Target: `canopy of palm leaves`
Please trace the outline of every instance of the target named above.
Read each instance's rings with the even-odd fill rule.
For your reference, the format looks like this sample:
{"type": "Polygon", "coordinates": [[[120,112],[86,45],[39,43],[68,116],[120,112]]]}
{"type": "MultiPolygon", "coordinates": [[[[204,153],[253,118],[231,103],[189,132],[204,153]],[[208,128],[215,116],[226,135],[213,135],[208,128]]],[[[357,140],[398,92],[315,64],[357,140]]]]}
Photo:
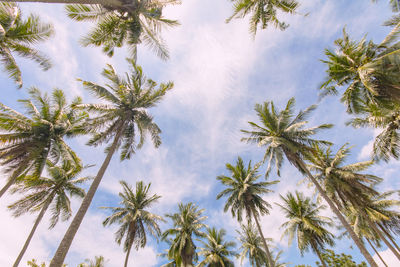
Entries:
{"type": "Polygon", "coordinates": [[[84,133],[83,126],[84,122],[87,117],[87,112],[78,111],[73,107],[81,103],[81,98],[75,98],[69,105],[62,90],[55,89],[50,97],[46,94],[42,95],[37,88],[33,88],[28,92],[32,98],[18,101],[24,105],[26,111],[25,115],[14,110],[0,103],[0,128],[3,133],[0,134],[0,160],[2,165],[6,167],[6,172],[12,176],[25,175],[29,175],[40,176],[47,160],[49,160],[54,164],[60,160],[73,162],[77,165],[80,165],[80,160],[76,154],[63,140],[64,137],[72,137],[84,133]]]}
{"type": "Polygon", "coordinates": [[[241,226],[241,231],[236,231],[239,235],[239,239],[241,246],[240,248],[241,252],[239,256],[242,263],[245,258],[248,258],[251,266],[256,267],[260,267],[265,265],[268,261],[266,252],[262,248],[263,245],[261,236],[258,233],[255,226],[251,223],[241,226]]]}
{"type": "Polygon", "coordinates": [[[200,248],[199,255],[205,258],[196,266],[201,267],[205,266],[210,267],[233,267],[234,263],[229,258],[238,254],[234,251],[236,245],[235,242],[228,242],[224,240],[226,233],[224,229],[218,231],[215,227],[207,229],[205,238],[206,242],[200,240],[203,246],[200,248]]]}
{"type": "Polygon", "coordinates": [[[297,160],[309,156],[312,151],[311,146],[315,144],[327,145],[331,143],[326,141],[313,139],[311,137],[323,129],[331,128],[332,124],[325,124],[308,128],[305,128],[309,114],[317,108],[314,104],[305,110],[301,111],[294,115],[295,98],[291,98],[287,103],[286,107],[281,112],[277,109],[272,101],[262,104],[256,104],[255,110],[261,123],[257,124],[253,122],[248,122],[253,130],[242,130],[247,136],[241,140],[250,143],[255,143],[262,147],[266,147],[263,162],[268,161],[268,165],[266,175],[270,173],[272,167],[275,166],[278,175],[280,176],[280,170],[283,162],[284,156],[295,166],[302,172],[304,171],[297,160]]]}
{"type": "Polygon", "coordinates": [[[371,161],[361,162],[345,165],[344,164],[350,153],[350,148],[346,145],[342,146],[337,152],[336,154],[333,154],[330,147],[326,149],[317,146],[313,146],[315,152],[311,158],[309,158],[310,163],[309,168],[315,172],[315,178],[320,181],[327,194],[340,208],[344,208],[350,204],[356,207],[360,207],[369,204],[369,196],[373,196],[378,194],[373,187],[383,179],[373,175],[359,173],[365,170],[374,163],[371,161]]]}
{"type": "Polygon", "coordinates": [[[193,260],[197,259],[196,247],[193,241],[193,236],[199,237],[203,237],[206,235],[201,230],[207,226],[203,222],[207,217],[202,215],[205,209],[199,209],[195,204],[191,203],[185,204],[179,204],[179,213],[165,215],[173,221],[173,228],[168,229],[163,233],[162,237],[165,241],[169,237],[173,238],[168,253],[168,259],[175,259],[177,266],[189,266],[193,265],[193,260]]]}
{"type": "Polygon", "coordinates": [[[246,169],[242,157],[238,157],[236,165],[226,164],[226,168],[231,172],[230,176],[221,175],[216,178],[227,188],[225,189],[217,195],[217,199],[226,196],[228,197],[224,207],[224,212],[226,212],[230,209],[233,217],[237,218],[240,223],[243,218],[243,212],[247,220],[251,220],[253,215],[257,217],[269,213],[270,204],[262,198],[262,195],[272,192],[268,187],[280,181],[262,182],[255,183],[261,177],[258,174],[257,168],[253,168],[250,161],[246,169]]]}
{"type": "Polygon", "coordinates": [[[52,25],[42,23],[38,16],[31,15],[25,20],[22,19],[21,11],[17,4],[6,2],[0,2],[0,61],[2,62],[4,70],[8,73],[11,78],[17,83],[19,87],[23,87],[22,78],[20,69],[17,64],[13,55],[14,52],[19,56],[27,58],[35,61],[45,70],[49,69],[51,66],[49,59],[31,46],[32,45],[47,40],[53,33],[53,29],[52,25]]]}
{"type": "Polygon", "coordinates": [[[231,2],[234,2],[233,8],[234,10],[233,15],[226,20],[229,22],[234,18],[242,18],[250,14],[251,14],[250,23],[250,32],[255,35],[259,26],[262,29],[266,29],[269,24],[271,24],[276,28],[283,30],[287,28],[288,24],[279,20],[277,16],[277,12],[291,13],[291,14],[295,13],[297,8],[298,8],[299,4],[296,0],[272,0],[268,1],[262,0],[231,0],[231,2]]]}
{"type": "Polygon", "coordinates": [[[136,183],[136,188],[135,190],[124,181],[120,182],[124,192],[118,194],[121,199],[120,206],[116,207],[103,207],[112,211],[112,214],[103,221],[103,225],[120,224],[118,231],[115,234],[115,239],[118,244],[121,244],[123,238],[126,238],[123,243],[124,251],[127,252],[134,243],[136,250],[145,246],[147,242],[147,233],[148,233],[157,238],[161,233],[158,223],[164,220],[162,217],[152,213],[147,210],[155,203],[156,203],[161,196],[155,195],[150,195],[149,191],[151,184],[146,185],[141,181],[136,183]]]}
{"type": "Polygon", "coordinates": [[[85,263],[79,264],[78,267],[105,267],[105,262],[106,262],[104,257],[102,256],[95,256],[95,258],[94,260],[88,259],[85,260],[85,263]]]}
{"type": "Polygon", "coordinates": [[[367,41],[365,37],[359,42],[352,40],[344,29],[343,32],[343,38],[339,38],[335,42],[337,49],[334,51],[326,48],[325,53],[328,59],[323,61],[328,67],[327,71],[328,76],[325,82],[321,85],[322,95],[332,94],[337,95],[341,86],[346,88],[342,96],[341,101],[346,103],[348,113],[356,113],[360,112],[365,103],[374,103],[385,104],[385,102],[400,102],[400,54],[398,38],[400,27],[399,23],[379,45],[371,41],[367,41]]]}
{"type": "Polygon", "coordinates": [[[102,47],[104,52],[109,56],[113,56],[115,48],[121,47],[126,43],[129,47],[135,59],[136,55],[136,45],[143,43],[150,47],[160,58],[167,59],[169,56],[166,47],[160,35],[162,28],[168,26],[170,27],[180,25],[177,21],[163,18],[162,13],[162,8],[168,4],[179,4],[180,0],[149,0],[145,1],[133,0],[122,6],[115,7],[111,6],[93,5],[67,5],[66,8],[68,16],[77,21],[94,21],[97,23],[94,29],[86,36],[82,40],[82,44],[85,46],[93,45],[102,47]]]}
{"type": "Polygon", "coordinates": [[[331,220],[329,218],[318,215],[324,207],[312,202],[311,199],[296,191],[295,196],[291,193],[287,193],[286,196],[280,196],[284,204],[277,204],[282,210],[288,220],[282,224],[281,228],[285,228],[283,236],[288,236],[289,246],[296,236],[298,249],[302,255],[310,249],[316,253],[322,252],[327,245],[334,246],[333,235],[324,227],[333,225],[331,220]]]}
{"type": "Polygon", "coordinates": [[[83,81],[83,84],[86,89],[104,102],[97,104],[82,104],[77,106],[95,115],[87,121],[87,127],[89,132],[93,133],[93,138],[89,141],[89,145],[97,146],[110,141],[122,129],[122,136],[119,144],[122,150],[120,155],[121,160],[129,159],[135,151],[143,146],[147,132],[150,136],[156,148],[161,144],[160,129],[153,121],[152,117],[146,110],[156,105],[173,86],[173,82],[161,83],[157,89],[157,83],[151,79],[147,79],[144,75],[141,67],[136,65],[134,61],[129,61],[132,68],[131,74],[126,73],[124,78],[118,75],[110,64],[101,74],[109,81],[104,87],[88,81],[83,81]],[[139,133],[139,139],[136,140],[137,133],[139,133]]]}

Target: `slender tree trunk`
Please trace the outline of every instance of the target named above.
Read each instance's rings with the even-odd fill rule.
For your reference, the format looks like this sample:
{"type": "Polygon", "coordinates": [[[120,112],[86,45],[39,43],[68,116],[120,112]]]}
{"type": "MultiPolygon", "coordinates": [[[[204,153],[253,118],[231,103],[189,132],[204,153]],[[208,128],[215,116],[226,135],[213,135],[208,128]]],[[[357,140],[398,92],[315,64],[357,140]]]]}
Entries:
{"type": "Polygon", "coordinates": [[[134,240],[132,239],[130,242],[126,255],[125,260],[124,267],[127,267],[128,265],[128,261],[130,253],[133,243],[134,240]]]}
{"type": "Polygon", "coordinates": [[[303,160],[298,157],[299,156],[295,156],[291,158],[295,158],[298,165],[307,175],[316,187],[319,192],[324,199],[328,204],[331,209],[338,218],[342,224],[349,233],[351,237],[359,249],[362,254],[370,265],[372,267],[378,267],[378,266],[372,257],[354,231],[350,225],[346,220],[339,210],[332,201],[327,195],[326,193],[315,178],[310,172],[303,161],[303,160]]]}
{"type": "Polygon", "coordinates": [[[51,198],[47,200],[41,210],[33,226],[29,235],[28,236],[27,240],[26,240],[24,245],[18,256],[13,265],[13,267],[18,267],[18,266],[24,255],[36,230],[43,217],[49,206],[53,198],[54,197],[49,197],[51,198]]]}
{"type": "Polygon", "coordinates": [[[252,213],[256,223],[258,230],[263,242],[267,256],[269,264],[269,267],[275,267],[272,259],[271,254],[268,247],[265,239],[257,217],[255,211],[253,207],[252,208],[252,213]]]}
{"type": "Polygon", "coordinates": [[[72,222],[64,236],[53,258],[50,263],[50,267],[61,267],[64,261],[72,242],[89,207],[92,201],[98,187],[111,160],[112,157],[117,148],[120,138],[123,132],[125,127],[121,126],[120,130],[118,131],[103,163],[90,187],[85,197],[82,202],[80,207],[72,222]]]}
{"type": "Polygon", "coordinates": [[[0,199],[4,194],[16,181],[18,177],[21,173],[23,169],[19,168],[13,172],[11,176],[7,182],[0,191],[0,199]]]}
{"type": "Polygon", "coordinates": [[[324,266],[322,267],[328,267],[322,257],[318,249],[315,249],[315,251],[317,255],[320,260],[322,265],[324,266]]]}
{"type": "Polygon", "coordinates": [[[99,4],[105,6],[114,6],[119,7],[117,6],[122,6],[122,2],[117,0],[10,0],[4,1],[6,0],[0,0],[0,2],[30,2],[49,3],[68,4],[99,4]]]}
{"type": "Polygon", "coordinates": [[[388,266],[383,259],[376,249],[368,238],[366,238],[367,241],[377,255],[385,266],[388,267],[388,266]]]}
{"type": "Polygon", "coordinates": [[[390,243],[384,236],[380,230],[376,227],[375,223],[374,223],[369,219],[365,213],[364,211],[363,214],[364,217],[367,221],[370,227],[377,233],[379,237],[392,252],[398,259],[400,262],[400,255],[399,253],[390,243]]]}
{"type": "Polygon", "coordinates": [[[398,252],[400,252],[400,248],[394,240],[388,231],[386,231],[386,229],[379,223],[377,224],[378,226],[382,231],[390,240],[396,248],[398,252]]]}

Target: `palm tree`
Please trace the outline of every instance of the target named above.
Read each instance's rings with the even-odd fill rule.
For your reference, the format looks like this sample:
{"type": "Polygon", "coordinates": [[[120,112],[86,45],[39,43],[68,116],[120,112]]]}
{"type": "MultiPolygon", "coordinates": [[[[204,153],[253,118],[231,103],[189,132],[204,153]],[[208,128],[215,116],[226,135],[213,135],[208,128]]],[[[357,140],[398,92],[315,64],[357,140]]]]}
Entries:
{"type": "Polygon", "coordinates": [[[249,223],[245,225],[241,225],[241,231],[236,231],[239,235],[239,240],[241,244],[240,250],[241,250],[239,257],[242,263],[247,256],[252,267],[261,267],[268,264],[268,258],[266,252],[261,248],[263,245],[263,241],[261,237],[257,232],[256,228],[251,222],[247,222],[249,223]]]}
{"type": "Polygon", "coordinates": [[[76,98],[68,105],[63,91],[58,89],[53,90],[51,97],[46,94],[42,95],[38,88],[32,88],[28,91],[32,98],[18,101],[24,105],[27,115],[18,112],[0,103],[0,140],[0,162],[5,167],[5,171],[9,178],[8,182],[0,191],[0,197],[15,183],[26,175],[40,177],[47,160],[55,164],[60,160],[73,162],[78,166],[82,163],[75,153],[63,140],[64,137],[73,137],[77,135],[84,134],[83,126],[87,116],[86,112],[76,110],[74,107],[81,103],[81,98],[76,98]]]}
{"type": "Polygon", "coordinates": [[[199,240],[204,245],[200,249],[199,255],[203,256],[205,258],[196,266],[201,267],[205,266],[210,267],[233,267],[234,263],[228,258],[232,256],[237,256],[237,253],[232,249],[236,246],[235,242],[228,242],[224,241],[226,233],[225,229],[218,230],[214,227],[212,228],[207,228],[205,239],[206,239],[206,242],[199,240]]]}
{"type": "Polygon", "coordinates": [[[226,212],[230,209],[233,217],[237,218],[239,222],[242,222],[242,213],[244,212],[247,219],[249,222],[254,217],[260,236],[262,237],[263,243],[268,259],[269,265],[274,267],[270,251],[266,243],[259,221],[259,217],[265,214],[269,214],[269,209],[271,206],[269,203],[262,199],[262,195],[272,192],[267,187],[277,183],[279,181],[263,182],[255,183],[260,176],[257,171],[258,167],[252,168],[250,160],[247,168],[245,167],[242,159],[239,156],[235,166],[226,163],[226,167],[231,173],[230,177],[222,175],[216,178],[226,187],[228,187],[217,195],[217,200],[224,196],[229,196],[224,207],[224,212],[226,212]]]}
{"type": "Polygon", "coordinates": [[[67,5],[66,8],[68,16],[77,21],[97,21],[96,26],[87,36],[83,38],[81,43],[85,46],[101,46],[106,54],[111,57],[114,53],[115,48],[128,44],[134,58],[136,59],[136,46],[143,42],[156,52],[159,57],[166,60],[169,56],[167,50],[160,35],[162,28],[166,26],[176,26],[180,24],[175,20],[166,19],[162,17],[162,8],[168,4],[179,4],[180,0],[156,0],[142,1],[134,0],[122,6],[107,5],[67,5]]]}
{"type": "Polygon", "coordinates": [[[41,177],[31,176],[25,177],[23,184],[19,184],[13,191],[17,191],[27,194],[26,196],[12,204],[8,207],[13,211],[13,215],[17,217],[28,212],[37,212],[40,210],[39,214],[35,221],[34,225],[22,249],[12,266],[17,267],[20,263],[38,226],[49,207],[51,211],[50,229],[54,227],[59,220],[60,216],[63,221],[67,220],[71,217],[72,213],[70,201],[68,194],[72,197],[74,196],[82,198],[85,196],[85,190],[77,186],[91,178],[85,177],[77,178],[83,168],[65,160],[61,166],[57,166],[48,161],[47,164],[48,166],[47,171],[50,177],[41,177]]]}
{"type": "Polygon", "coordinates": [[[250,14],[251,14],[250,23],[250,31],[253,36],[255,36],[259,25],[261,29],[266,29],[269,24],[273,24],[274,27],[282,30],[286,29],[289,25],[284,22],[280,21],[277,16],[277,11],[294,14],[299,5],[299,3],[295,0],[272,0],[268,1],[262,0],[230,0],[234,3],[233,7],[234,11],[232,16],[227,19],[228,24],[233,18],[242,18],[250,14]]]}
{"type": "Polygon", "coordinates": [[[326,48],[325,53],[328,59],[323,61],[328,67],[327,71],[328,76],[325,82],[321,85],[322,95],[333,94],[338,94],[338,88],[342,87],[346,87],[341,99],[347,106],[347,112],[352,113],[356,113],[360,112],[365,103],[376,103],[380,105],[385,104],[385,102],[394,102],[399,103],[400,99],[400,79],[398,74],[400,69],[398,64],[400,52],[399,48],[398,36],[400,29],[399,23],[380,44],[376,44],[371,41],[367,41],[365,37],[359,42],[352,40],[344,29],[343,32],[343,38],[339,38],[335,42],[337,49],[334,51],[326,48]]]}
{"type": "Polygon", "coordinates": [[[160,84],[159,88],[156,89],[157,83],[151,79],[147,79],[144,75],[141,67],[130,61],[132,68],[131,74],[127,74],[125,79],[117,75],[113,67],[109,65],[102,74],[110,83],[104,87],[88,81],[83,81],[84,88],[91,92],[104,102],[104,103],[79,105],[80,108],[86,109],[90,112],[98,115],[88,120],[87,127],[93,134],[93,138],[89,141],[89,145],[97,146],[109,142],[113,139],[112,144],[106,148],[107,155],[87,193],[78,211],[57,250],[55,255],[50,263],[50,267],[60,267],[63,262],[75,235],[87,211],[114,153],[121,147],[120,160],[130,159],[134,152],[143,146],[147,132],[149,134],[156,148],[162,143],[159,135],[161,131],[146,110],[156,105],[173,86],[172,82],[160,84]],[[136,143],[136,130],[139,134],[139,139],[136,143]]]}
{"type": "Polygon", "coordinates": [[[123,238],[125,237],[124,246],[124,250],[126,253],[124,267],[128,267],[128,261],[131,249],[134,244],[136,250],[145,246],[147,242],[146,231],[157,238],[162,234],[158,224],[159,221],[164,221],[162,217],[154,214],[146,210],[156,203],[161,196],[149,194],[150,184],[146,186],[142,181],[136,183],[136,189],[135,191],[124,181],[119,182],[123,188],[123,192],[119,194],[121,201],[119,207],[105,207],[114,213],[103,221],[104,226],[116,223],[121,224],[115,235],[116,242],[120,245],[123,238]]]}
{"type": "Polygon", "coordinates": [[[283,236],[289,236],[289,246],[296,235],[298,248],[302,256],[306,252],[311,248],[312,251],[317,254],[323,266],[328,267],[321,256],[321,251],[325,250],[326,245],[334,246],[333,235],[324,227],[333,225],[332,221],[329,218],[319,215],[320,211],[325,208],[324,206],[313,203],[310,198],[304,196],[303,194],[296,191],[294,196],[292,193],[287,193],[286,196],[280,196],[284,204],[277,204],[282,210],[288,220],[280,227],[285,229],[283,236]]]}
{"type": "Polygon", "coordinates": [[[85,263],[79,264],[78,267],[105,267],[105,258],[102,256],[95,256],[95,259],[93,260],[87,259],[86,258],[85,263]]]}
{"type": "MultiPolygon", "coordinates": [[[[169,249],[165,249],[164,252],[157,255],[159,257],[167,258],[169,262],[166,262],[168,263],[162,265],[161,267],[175,267],[177,266],[177,262],[181,262],[180,257],[179,255],[175,255],[174,258],[169,257],[169,249]],[[180,259],[175,259],[178,258],[180,259]]],[[[167,246],[171,247],[173,242],[173,239],[167,239],[163,240],[169,245],[167,246]]]]}
{"type": "Polygon", "coordinates": [[[328,196],[315,177],[311,174],[304,161],[304,159],[310,158],[314,151],[312,145],[318,144],[327,145],[331,143],[325,141],[312,139],[311,137],[322,129],[332,128],[332,124],[325,124],[309,128],[305,128],[307,116],[317,107],[315,105],[311,106],[304,111],[300,111],[295,117],[294,112],[294,107],[295,101],[292,97],[288,102],[284,110],[279,111],[272,102],[266,102],[262,105],[256,104],[255,109],[261,122],[261,126],[253,122],[248,122],[253,129],[252,131],[244,130],[241,131],[249,136],[241,140],[250,143],[255,143],[266,148],[263,161],[268,160],[267,174],[269,173],[273,164],[275,164],[278,175],[280,174],[279,170],[282,165],[284,157],[304,175],[308,177],[334,213],[339,219],[350,235],[360,250],[371,266],[377,267],[376,263],[361,242],[339,210],[328,196]]]}
{"type": "Polygon", "coordinates": [[[31,47],[31,45],[47,40],[53,33],[53,28],[51,24],[45,24],[40,21],[39,17],[31,15],[25,20],[22,19],[21,11],[18,5],[14,3],[2,2],[0,4],[0,59],[4,66],[4,69],[17,84],[20,89],[23,85],[21,72],[14,58],[13,53],[15,53],[19,56],[27,58],[36,61],[41,66],[43,70],[48,70],[51,66],[49,59],[37,50],[31,47]]]}
{"type": "Polygon", "coordinates": [[[205,235],[200,229],[207,227],[203,222],[207,217],[202,215],[204,209],[199,210],[197,206],[191,202],[187,204],[179,203],[179,213],[165,215],[173,221],[173,228],[167,229],[162,235],[162,240],[167,240],[171,235],[173,238],[172,243],[167,254],[169,259],[175,259],[177,266],[188,267],[193,266],[193,260],[197,259],[196,247],[193,241],[193,235],[197,237],[204,237],[205,235]]]}

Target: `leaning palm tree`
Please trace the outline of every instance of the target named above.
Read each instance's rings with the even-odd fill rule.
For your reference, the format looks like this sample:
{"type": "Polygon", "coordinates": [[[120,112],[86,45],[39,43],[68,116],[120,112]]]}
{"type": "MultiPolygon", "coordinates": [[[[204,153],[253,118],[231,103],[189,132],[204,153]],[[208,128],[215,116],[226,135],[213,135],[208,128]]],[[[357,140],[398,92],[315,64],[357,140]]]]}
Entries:
{"type": "Polygon", "coordinates": [[[97,23],[95,28],[86,36],[82,39],[81,43],[85,46],[101,46],[106,54],[111,57],[114,53],[115,47],[121,47],[125,44],[127,44],[134,58],[136,58],[136,48],[138,44],[143,43],[149,46],[157,55],[163,59],[167,59],[169,56],[165,45],[160,35],[162,28],[168,26],[170,27],[180,25],[177,21],[163,18],[162,13],[163,7],[168,4],[176,4],[181,2],[178,0],[156,0],[142,1],[134,0],[122,7],[110,5],[67,5],[66,8],[68,16],[77,21],[94,21],[97,23]]]}
{"type": "Polygon", "coordinates": [[[241,244],[240,248],[241,252],[239,256],[241,263],[247,257],[252,267],[260,267],[264,266],[268,264],[268,258],[266,252],[262,249],[263,243],[262,237],[258,234],[256,228],[252,223],[248,222],[249,223],[245,225],[241,225],[241,231],[236,231],[239,235],[239,240],[241,244]]]}
{"type": "Polygon", "coordinates": [[[25,20],[22,19],[21,11],[18,5],[14,3],[2,2],[0,4],[0,59],[3,65],[4,69],[9,75],[18,85],[19,89],[23,86],[21,71],[16,62],[13,55],[14,53],[18,55],[35,61],[41,66],[43,70],[48,70],[51,66],[49,59],[37,50],[30,46],[46,40],[53,34],[53,28],[51,24],[42,23],[38,16],[31,15],[25,20]]]}
{"type": "Polygon", "coordinates": [[[259,165],[253,168],[250,161],[246,169],[241,157],[239,156],[235,166],[226,163],[226,167],[231,173],[230,177],[222,175],[216,178],[227,188],[217,195],[217,200],[224,196],[229,196],[224,207],[224,212],[226,212],[230,209],[233,217],[236,217],[239,222],[242,222],[244,212],[248,221],[255,220],[260,236],[262,237],[264,248],[266,252],[268,260],[270,266],[274,267],[271,254],[264,237],[259,221],[259,217],[262,215],[269,214],[269,209],[272,206],[262,198],[262,195],[272,192],[268,187],[280,181],[262,182],[256,182],[260,177],[257,170],[259,165]]]}
{"type": "Polygon", "coordinates": [[[352,40],[344,29],[343,32],[343,38],[339,38],[335,42],[337,49],[334,51],[326,48],[325,53],[328,59],[323,61],[327,66],[327,77],[324,83],[321,85],[322,95],[333,94],[338,94],[338,90],[342,87],[346,88],[342,95],[341,101],[345,103],[347,107],[347,112],[352,113],[356,113],[360,112],[365,103],[376,103],[380,105],[386,102],[393,102],[400,103],[400,80],[399,76],[400,70],[400,52],[398,38],[400,27],[399,23],[380,44],[376,44],[371,41],[367,41],[365,37],[359,42],[352,40]]]}
{"type": "Polygon", "coordinates": [[[276,12],[295,13],[297,8],[298,8],[299,4],[296,0],[272,0],[268,1],[262,0],[230,0],[235,3],[233,6],[234,10],[233,14],[227,20],[228,23],[234,18],[242,18],[250,14],[251,14],[250,23],[250,31],[253,36],[255,36],[259,25],[261,29],[266,29],[269,24],[271,24],[276,28],[283,30],[287,28],[288,24],[279,20],[276,12]]]}
{"type": "Polygon", "coordinates": [[[83,87],[103,101],[104,103],[79,105],[77,106],[97,115],[89,119],[87,123],[87,129],[93,133],[93,137],[88,144],[94,146],[112,142],[106,149],[107,155],[85,197],[78,211],[57,250],[55,255],[50,263],[50,267],[60,267],[63,262],[76,233],[91,203],[94,196],[114,153],[121,147],[120,160],[128,159],[139,149],[143,146],[145,140],[146,134],[150,134],[153,143],[157,148],[161,143],[160,135],[161,131],[157,125],[153,122],[153,118],[146,110],[155,106],[173,86],[172,82],[160,84],[158,90],[156,82],[145,77],[141,67],[130,61],[132,69],[131,73],[126,75],[125,79],[117,75],[113,67],[109,65],[102,74],[109,82],[105,87],[88,81],[83,81],[83,87]],[[139,140],[137,140],[137,132],[139,135],[139,140]]]}
{"type": "Polygon", "coordinates": [[[189,267],[193,266],[193,261],[197,258],[196,247],[193,240],[193,236],[199,237],[203,237],[206,235],[201,230],[207,226],[203,222],[207,217],[202,215],[205,209],[199,209],[195,204],[191,203],[185,204],[179,203],[179,213],[165,215],[173,221],[173,228],[167,229],[162,235],[163,240],[167,240],[169,237],[173,237],[172,242],[168,252],[168,258],[176,260],[176,266],[189,267]]]}
{"type": "Polygon", "coordinates": [[[201,267],[205,266],[210,267],[233,267],[234,263],[228,258],[233,256],[237,256],[237,253],[232,249],[236,246],[235,242],[228,242],[224,240],[226,233],[224,229],[218,231],[215,227],[207,229],[205,238],[206,242],[200,240],[203,246],[200,249],[199,255],[203,256],[205,258],[196,266],[201,267]]]}
{"type": "Polygon", "coordinates": [[[317,254],[323,266],[328,267],[321,255],[327,245],[334,246],[333,234],[328,231],[325,227],[334,225],[329,218],[319,215],[320,211],[325,208],[324,206],[313,203],[310,198],[304,196],[303,194],[296,191],[294,196],[292,193],[287,193],[286,196],[280,196],[284,204],[277,204],[282,210],[288,220],[280,227],[285,229],[283,235],[289,237],[289,246],[296,235],[298,249],[299,249],[302,256],[306,252],[311,248],[312,251],[317,254]]]}
{"type": "Polygon", "coordinates": [[[43,94],[36,88],[29,89],[30,99],[20,100],[18,101],[24,105],[26,111],[25,114],[20,113],[11,108],[0,103],[0,162],[5,168],[6,175],[9,176],[8,181],[4,187],[0,190],[0,197],[14,184],[26,176],[33,176],[40,177],[47,161],[51,161],[54,165],[60,160],[74,162],[77,166],[81,165],[80,160],[73,150],[65,143],[63,137],[72,137],[85,133],[83,126],[87,116],[86,112],[76,110],[74,107],[81,103],[81,98],[75,98],[69,105],[62,90],[55,89],[50,98],[47,94],[43,94]]]}
{"type": "Polygon", "coordinates": [[[297,115],[294,115],[294,107],[295,101],[292,97],[283,110],[279,111],[272,102],[266,102],[262,105],[258,104],[254,107],[261,122],[260,126],[253,122],[248,122],[253,130],[242,130],[247,136],[241,140],[250,143],[254,143],[266,148],[263,161],[268,161],[267,174],[270,172],[272,165],[276,166],[278,176],[285,156],[290,163],[296,167],[300,173],[308,177],[326,202],[345,228],[371,266],[377,267],[376,263],[361,242],[339,210],[328,196],[315,177],[309,171],[304,160],[311,157],[314,152],[312,146],[316,144],[326,145],[331,144],[326,141],[314,139],[311,137],[323,129],[331,128],[333,125],[325,124],[309,128],[305,128],[307,122],[306,120],[312,111],[316,109],[315,104],[304,111],[300,111],[297,115]]]}
{"type": "Polygon", "coordinates": [[[106,209],[110,209],[113,213],[102,222],[104,226],[117,223],[121,225],[115,235],[115,239],[118,244],[121,244],[123,238],[125,238],[124,244],[124,250],[126,253],[124,267],[128,267],[128,261],[131,249],[134,245],[136,250],[145,246],[147,242],[147,233],[148,233],[157,238],[162,234],[158,224],[160,221],[164,221],[162,217],[152,213],[147,210],[155,203],[156,203],[161,196],[155,195],[150,195],[149,191],[151,184],[146,185],[141,181],[136,183],[136,190],[134,190],[124,181],[119,182],[123,188],[123,192],[118,194],[121,199],[120,206],[116,207],[105,207],[106,209]]]}
{"type": "Polygon", "coordinates": [[[51,211],[50,225],[50,229],[54,227],[59,220],[60,216],[63,221],[67,220],[71,217],[72,213],[70,201],[68,194],[72,197],[78,197],[83,198],[85,194],[85,190],[77,186],[91,178],[89,177],[83,177],[77,178],[83,168],[65,160],[61,166],[57,166],[48,161],[47,164],[47,171],[50,177],[44,177],[28,176],[24,178],[24,183],[19,185],[12,191],[19,192],[26,194],[23,198],[10,205],[9,208],[13,211],[13,215],[17,217],[26,213],[31,212],[31,213],[40,211],[36,219],[32,229],[22,249],[12,266],[17,267],[20,263],[38,226],[49,207],[51,211]]]}

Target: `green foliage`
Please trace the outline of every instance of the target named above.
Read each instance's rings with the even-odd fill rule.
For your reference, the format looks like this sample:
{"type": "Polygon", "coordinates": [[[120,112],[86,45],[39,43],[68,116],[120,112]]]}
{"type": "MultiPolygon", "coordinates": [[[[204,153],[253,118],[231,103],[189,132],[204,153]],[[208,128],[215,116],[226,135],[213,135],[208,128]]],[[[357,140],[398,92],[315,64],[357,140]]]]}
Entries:
{"type": "Polygon", "coordinates": [[[106,261],[104,257],[102,256],[95,256],[95,258],[94,260],[86,259],[84,263],[79,264],[77,267],[105,267],[105,263],[106,261]]]}
{"type": "MultiPolygon", "coordinates": [[[[364,261],[358,264],[352,260],[352,256],[343,253],[339,255],[334,253],[334,251],[330,250],[326,250],[326,252],[322,253],[322,257],[325,261],[328,266],[329,267],[367,267],[367,265],[364,261]]],[[[316,262],[316,263],[318,267],[322,267],[322,265],[318,262],[316,262]]]]}
{"type": "Polygon", "coordinates": [[[261,236],[258,233],[255,227],[251,222],[246,225],[241,225],[241,231],[236,231],[239,235],[239,240],[241,244],[240,248],[241,252],[239,256],[241,263],[247,257],[250,263],[254,267],[260,267],[265,265],[268,261],[267,254],[262,248],[263,245],[261,236]]]}
{"type": "Polygon", "coordinates": [[[8,2],[0,2],[0,60],[3,65],[4,69],[9,75],[18,85],[19,89],[23,86],[21,72],[14,58],[13,53],[15,53],[19,56],[27,58],[37,62],[43,70],[48,70],[51,66],[49,59],[37,50],[31,47],[31,45],[47,40],[53,33],[53,28],[51,24],[45,24],[40,21],[39,17],[31,15],[25,20],[23,20],[20,8],[17,4],[8,2]]]}
{"type": "Polygon", "coordinates": [[[136,46],[141,43],[144,43],[157,53],[159,57],[166,59],[170,56],[160,35],[162,27],[172,27],[180,24],[176,21],[163,18],[162,13],[162,8],[168,4],[177,4],[181,2],[177,0],[165,0],[159,1],[151,0],[149,1],[135,1],[129,5],[115,6],[87,5],[67,5],[66,10],[69,17],[77,21],[94,21],[97,23],[95,28],[86,36],[82,40],[82,44],[85,46],[93,45],[102,47],[104,53],[111,57],[114,53],[115,48],[128,44],[134,58],[136,58],[136,46]]]}

